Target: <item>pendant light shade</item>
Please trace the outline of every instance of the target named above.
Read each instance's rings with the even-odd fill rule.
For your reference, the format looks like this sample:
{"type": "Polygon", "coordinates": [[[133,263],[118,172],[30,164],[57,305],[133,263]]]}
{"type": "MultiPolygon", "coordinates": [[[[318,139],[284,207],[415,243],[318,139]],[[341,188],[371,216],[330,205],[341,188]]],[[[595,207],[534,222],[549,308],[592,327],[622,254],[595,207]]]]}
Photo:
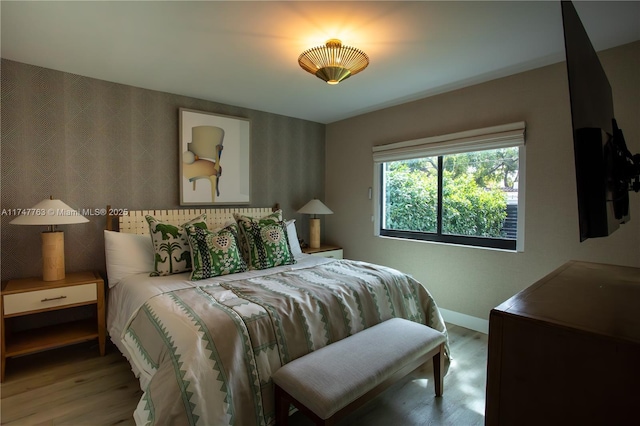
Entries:
{"type": "Polygon", "coordinates": [[[356,48],[342,45],[341,41],[336,39],[332,39],[327,42],[325,46],[320,46],[309,49],[302,53],[298,59],[299,65],[306,71],[316,76],[329,84],[337,84],[347,78],[365,69],[369,64],[369,58],[365,53],[356,48]]]}

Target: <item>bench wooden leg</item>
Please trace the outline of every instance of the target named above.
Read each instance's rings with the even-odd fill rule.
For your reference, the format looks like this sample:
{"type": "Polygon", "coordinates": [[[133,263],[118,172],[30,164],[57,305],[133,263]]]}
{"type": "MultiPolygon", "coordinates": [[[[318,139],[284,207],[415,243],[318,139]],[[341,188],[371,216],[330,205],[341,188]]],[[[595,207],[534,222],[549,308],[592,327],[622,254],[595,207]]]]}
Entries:
{"type": "Polygon", "coordinates": [[[435,393],[436,397],[441,397],[443,393],[443,383],[444,361],[444,344],[440,344],[440,351],[433,356],[433,367],[434,375],[435,393]]]}
{"type": "Polygon", "coordinates": [[[275,413],[275,426],[287,426],[288,422],[289,410],[290,403],[284,391],[278,386],[274,384],[275,413]]]}

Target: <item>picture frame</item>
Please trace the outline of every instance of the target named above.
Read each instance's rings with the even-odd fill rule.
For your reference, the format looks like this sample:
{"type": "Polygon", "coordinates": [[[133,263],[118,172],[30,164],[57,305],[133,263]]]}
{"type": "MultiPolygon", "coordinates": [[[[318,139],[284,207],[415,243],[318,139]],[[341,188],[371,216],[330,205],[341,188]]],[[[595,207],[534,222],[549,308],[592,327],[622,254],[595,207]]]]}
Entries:
{"type": "Polygon", "coordinates": [[[250,204],[250,119],[234,117],[184,108],[179,108],[179,171],[180,205],[186,206],[195,205],[237,205],[250,204]]]}

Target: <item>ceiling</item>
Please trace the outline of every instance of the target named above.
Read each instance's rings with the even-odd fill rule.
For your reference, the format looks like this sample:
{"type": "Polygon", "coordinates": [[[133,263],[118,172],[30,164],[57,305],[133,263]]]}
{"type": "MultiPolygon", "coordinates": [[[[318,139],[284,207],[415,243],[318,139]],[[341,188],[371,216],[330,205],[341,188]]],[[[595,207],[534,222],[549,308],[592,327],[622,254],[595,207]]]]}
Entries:
{"type": "MultiPolygon", "coordinates": [[[[1,52],[3,58],[109,81],[326,123],[565,60],[560,1],[467,2],[399,1],[312,2],[308,1],[171,1],[1,1],[1,52]],[[308,48],[324,44],[328,38],[341,38],[344,44],[364,50],[372,61],[366,70],[332,87],[301,69],[296,62],[299,54],[308,48]]],[[[596,51],[640,40],[640,1],[574,3],[596,51]]]]}

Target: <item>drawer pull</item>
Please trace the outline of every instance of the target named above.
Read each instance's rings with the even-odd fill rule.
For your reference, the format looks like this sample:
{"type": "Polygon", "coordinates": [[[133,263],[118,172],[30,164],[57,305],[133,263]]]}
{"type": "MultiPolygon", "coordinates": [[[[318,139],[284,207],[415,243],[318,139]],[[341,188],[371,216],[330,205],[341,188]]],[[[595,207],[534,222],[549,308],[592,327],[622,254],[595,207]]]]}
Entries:
{"type": "Polygon", "coordinates": [[[63,295],[61,296],[60,296],[52,298],[46,298],[41,300],[41,302],[44,302],[58,300],[65,299],[68,297],[63,295]]]}

